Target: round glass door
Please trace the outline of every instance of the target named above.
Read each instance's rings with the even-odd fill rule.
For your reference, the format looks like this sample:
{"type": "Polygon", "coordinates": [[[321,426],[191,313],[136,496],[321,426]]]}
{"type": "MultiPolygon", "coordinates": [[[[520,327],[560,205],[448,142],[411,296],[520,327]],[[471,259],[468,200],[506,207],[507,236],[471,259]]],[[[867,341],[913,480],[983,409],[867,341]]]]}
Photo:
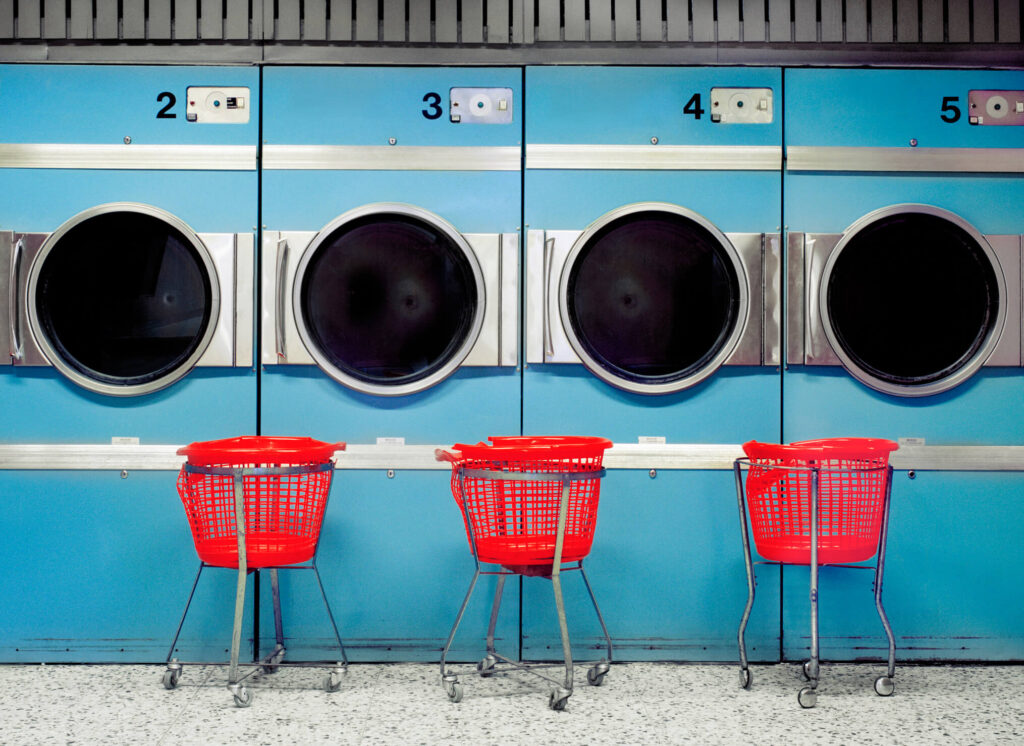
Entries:
{"type": "Polygon", "coordinates": [[[124,203],[99,206],[75,216],[47,238],[30,269],[28,289],[28,314],[32,333],[47,359],[73,382],[95,392],[118,396],[141,395],[164,388],[188,373],[208,346],[219,311],[219,287],[213,261],[197,236],[180,219],[154,207],[124,203]]]}
{"type": "Polygon", "coordinates": [[[377,204],[350,211],[324,228],[312,241],[299,262],[293,288],[294,316],[305,346],[318,365],[339,382],[360,392],[381,395],[402,395],[424,390],[449,377],[466,358],[480,333],[484,310],[484,286],[480,267],[468,243],[450,224],[426,211],[407,205],[377,204]]]}
{"type": "Polygon", "coordinates": [[[876,390],[902,396],[926,396],[953,388],[980,368],[996,346],[1005,319],[1005,285],[998,261],[985,238],[957,215],[925,205],[898,205],[874,212],[851,226],[834,249],[824,267],[820,291],[820,311],[824,329],[834,351],[854,377],[876,390]]]}
{"type": "Polygon", "coordinates": [[[571,250],[562,273],[559,299],[563,326],[573,348],[590,371],[614,386],[638,393],[659,394],[682,390],[703,380],[723,364],[738,343],[749,300],[742,263],[729,241],[717,228],[698,214],[674,205],[650,203],[625,207],[603,216],[580,235],[571,250]]]}

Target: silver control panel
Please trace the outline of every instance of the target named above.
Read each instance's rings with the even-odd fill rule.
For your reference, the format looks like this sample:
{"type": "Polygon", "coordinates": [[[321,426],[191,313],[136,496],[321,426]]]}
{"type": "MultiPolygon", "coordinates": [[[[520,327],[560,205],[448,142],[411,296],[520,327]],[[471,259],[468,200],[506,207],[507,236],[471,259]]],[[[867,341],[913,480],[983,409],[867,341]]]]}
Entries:
{"type": "Polygon", "coordinates": [[[249,122],[251,104],[250,89],[246,87],[187,87],[186,118],[189,122],[213,124],[244,124],[249,122]]]}
{"type": "Polygon", "coordinates": [[[773,122],[773,91],[769,88],[711,88],[711,121],[726,124],[764,124],[773,122]]]}
{"type": "Polygon", "coordinates": [[[971,125],[985,125],[1020,126],[1024,125],[1024,91],[990,90],[971,90],[968,95],[969,121],[971,125]]]}
{"type": "Polygon", "coordinates": [[[513,92],[511,88],[482,88],[460,87],[450,89],[449,113],[451,122],[458,124],[510,124],[513,120],[513,92]]]}

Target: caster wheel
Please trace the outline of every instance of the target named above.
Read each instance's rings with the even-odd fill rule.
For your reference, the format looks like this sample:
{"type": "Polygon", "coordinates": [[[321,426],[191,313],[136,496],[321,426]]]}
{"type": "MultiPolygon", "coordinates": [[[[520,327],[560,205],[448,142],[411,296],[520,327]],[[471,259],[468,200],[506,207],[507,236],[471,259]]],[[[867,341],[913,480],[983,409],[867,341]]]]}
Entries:
{"type": "Polygon", "coordinates": [[[745,690],[749,690],[751,686],[752,682],[752,675],[749,669],[740,669],[740,684],[741,688],[745,690]]]}
{"type": "Polygon", "coordinates": [[[322,682],[322,688],[328,693],[333,693],[339,691],[341,684],[341,670],[336,670],[324,675],[322,682]]]}
{"type": "Polygon", "coordinates": [[[253,698],[250,690],[243,686],[238,689],[237,693],[232,694],[236,706],[240,708],[246,708],[250,706],[253,698]]]}
{"type": "Polygon", "coordinates": [[[798,702],[802,708],[807,709],[815,707],[817,698],[817,695],[815,690],[809,687],[805,687],[798,692],[798,702]]]}
{"type": "Polygon", "coordinates": [[[592,686],[602,686],[609,669],[608,664],[598,664],[587,670],[587,682],[592,686]]]}
{"type": "Polygon", "coordinates": [[[495,671],[495,667],[497,660],[493,655],[489,655],[477,663],[476,668],[481,677],[490,677],[495,671]]]}
{"type": "Polygon", "coordinates": [[[563,689],[556,688],[551,690],[549,697],[549,707],[555,711],[564,711],[570,694],[563,689]]]}
{"type": "MultiPolygon", "coordinates": [[[[178,685],[181,673],[180,669],[175,670],[169,669],[163,673],[162,682],[165,689],[170,690],[176,689],[178,685]]],[[[878,685],[876,681],[876,690],[878,685]]]]}
{"type": "Polygon", "coordinates": [[[266,674],[271,674],[275,673],[279,670],[280,666],[279,664],[283,661],[286,652],[285,648],[279,648],[270,659],[270,662],[262,666],[262,671],[266,674]]]}
{"type": "Polygon", "coordinates": [[[894,683],[893,679],[887,676],[881,676],[874,681],[874,689],[879,696],[887,697],[892,695],[894,691],[894,683]]]}
{"type": "Polygon", "coordinates": [[[456,681],[446,681],[445,686],[446,692],[450,701],[454,703],[457,703],[461,702],[464,694],[462,685],[456,681]]]}

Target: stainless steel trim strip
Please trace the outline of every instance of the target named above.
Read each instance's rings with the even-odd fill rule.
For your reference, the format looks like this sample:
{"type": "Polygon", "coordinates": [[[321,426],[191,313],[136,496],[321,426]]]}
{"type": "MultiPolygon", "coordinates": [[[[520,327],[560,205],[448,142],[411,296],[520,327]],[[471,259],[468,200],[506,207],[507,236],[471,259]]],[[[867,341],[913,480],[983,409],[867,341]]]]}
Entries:
{"type": "Polygon", "coordinates": [[[481,171],[519,171],[521,167],[521,151],[519,147],[489,146],[350,146],[265,145],[263,149],[263,168],[269,170],[370,170],[481,171]]]}
{"type": "Polygon", "coordinates": [[[175,145],[27,143],[0,143],[0,168],[136,170],[150,170],[255,171],[257,167],[257,146],[205,145],[175,145]]]}
{"type": "Polygon", "coordinates": [[[791,171],[913,172],[980,173],[1024,173],[1024,148],[932,148],[898,147],[789,146],[786,149],[786,170],[791,171]]]}
{"type": "MultiPolygon", "coordinates": [[[[62,470],[142,470],[177,471],[185,459],[175,454],[179,445],[114,445],[27,444],[23,445],[0,445],[0,470],[28,470],[39,471],[62,470]]],[[[668,444],[648,445],[619,443],[605,453],[604,467],[614,470],[730,470],[742,451],[740,444],[668,444]]],[[[924,446],[902,446],[892,457],[893,466],[898,470],[1024,472],[1024,446],[924,446]]],[[[450,465],[435,461],[434,450],[440,447],[450,450],[450,445],[372,445],[349,444],[346,450],[335,454],[336,468],[358,470],[377,469],[448,470],[450,465]]]]}
{"type": "Polygon", "coordinates": [[[526,168],[531,169],[681,170],[780,170],[782,166],[782,148],[777,146],[696,146],[650,145],[530,144],[526,146],[526,168]]]}

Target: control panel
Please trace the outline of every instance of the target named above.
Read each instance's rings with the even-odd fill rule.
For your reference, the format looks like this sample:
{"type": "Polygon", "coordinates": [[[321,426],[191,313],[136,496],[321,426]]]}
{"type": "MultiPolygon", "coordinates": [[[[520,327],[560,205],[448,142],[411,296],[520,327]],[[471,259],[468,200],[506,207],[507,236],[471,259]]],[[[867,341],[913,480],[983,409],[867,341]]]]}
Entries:
{"type": "Polygon", "coordinates": [[[765,124],[773,122],[773,91],[769,88],[711,88],[711,121],[726,124],[765,124]]]}
{"type": "Polygon", "coordinates": [[[186,118],[188,122],[212,124],[244,124],[249,122],[251,102],[249,87],[195,87],[187,87],[186,118]]]}
{"type": "Polygon", "coordinates": [[[462,124],[510,124],[513,120],[513,92],[511,88],[486,88],[458,87],[450,89],[449,113],[451,123],[462,124]]]}
{"type": "Polygon", "coordinates": [[[968,95],[969,121],[971,125],[1015,125],[1020,126],[1024,125],[1024,91],[990,90],[971,90],[968,95]]]}

